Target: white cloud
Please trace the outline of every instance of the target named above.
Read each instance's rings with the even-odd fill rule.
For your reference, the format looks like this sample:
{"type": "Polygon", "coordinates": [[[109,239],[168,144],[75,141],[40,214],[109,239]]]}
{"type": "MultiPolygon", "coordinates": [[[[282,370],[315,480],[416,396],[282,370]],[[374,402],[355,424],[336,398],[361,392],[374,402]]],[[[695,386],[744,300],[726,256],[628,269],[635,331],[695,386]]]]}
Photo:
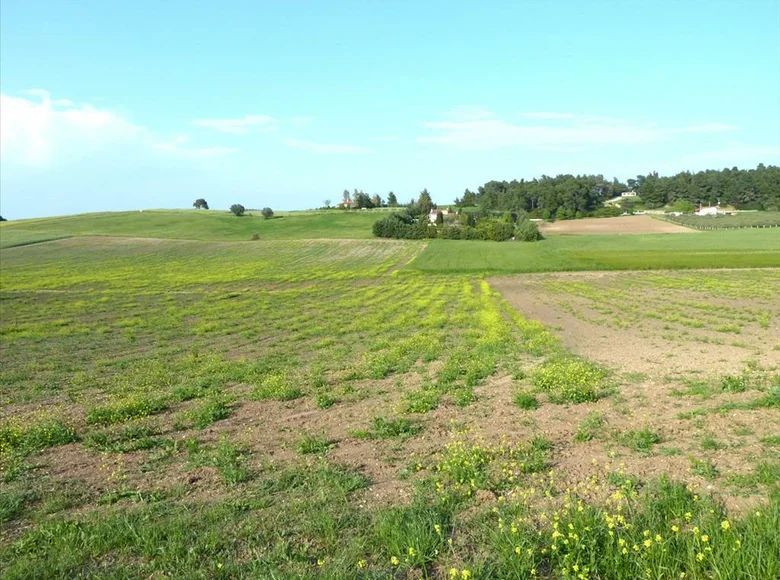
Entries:
{"type": "Polygon", "coordinates": [[[84,156],[111,144],[133,142],[144,139],[148,132],[146,128],[134,124],[116,113],[86,105],[76,107],[65,100],[52,101],[49,93],[40,89],[33,89],[25,93],[41,100],[36,100],[0,94],[0,156],[4,162],[38,166],[84,156]]]}
{"type": "Polygon", "coordinates": [[[123,149],[122,156],[135,152],[139,155],[151,151],[187,158],[201,158],[221,156],[236,152],[232,147],[198,147],[190,145],[189,135],[180,135],[171,140],[165,140],[145,127],[133,123],[116,113],[89,105],[76,106],[69,99],[53,99],[47,91],[40,89],[32,89],[24,92],[29,98],[0,94],[0,158],[4,164],[40,167],[65,164],[82,159],[113,146],[129,146],[136,149],[123,149]]]}
{"type": "Polygon", "coordinates": [[[322,154],[336,154],[363,153],[369,150],[361,146],[338,144],[329,144],[288,138],[284,140],[284,144],[289,147],[296,148],[322,154]]]}
{"type": "Polygon", "coordinates": [[[261,131],[265,132],[277,130],[278,126],[278,122],[276,118],[266,115],[247,115],[242,118],[230,119],[202,119],[193,121],[193,125],[214,129],[219,132],[238,135],[247,134],[253,131],[261,131]]]}
{"type": "Polygon", "coordinates": [[[590,145],[635,145],[670,140],[675,134],[720,132],[736,130],[735,126],[720,124],[694,125],[679,127],[660,127],[654,124],[638,123],[623,119],[572,115],[564,113],[527,113],[522,115],[534,122],[520,124],[507,122],[482,109],[470,109],[465,112],[460,108],[446,115],[452,120],[424,122],[423,127],[433,132],[433,135],[418,137],[417,142],[441,144],[463,149],[491,149],[516,146],[537,150],[550,150],[571,151],[590,145]],[[554,119],[554,124],[544,123],[554,119]]]}

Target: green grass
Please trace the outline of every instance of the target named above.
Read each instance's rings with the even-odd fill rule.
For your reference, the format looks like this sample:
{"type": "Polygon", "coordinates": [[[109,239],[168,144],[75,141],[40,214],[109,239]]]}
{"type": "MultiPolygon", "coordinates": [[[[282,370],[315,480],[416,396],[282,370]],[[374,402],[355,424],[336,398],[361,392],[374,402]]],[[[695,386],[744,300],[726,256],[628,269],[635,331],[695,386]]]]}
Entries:
{"type": "Polygon", "coordinates": [[[763,230],[740,230],[683,234],[564,236],[551,236],[541,242],[531,243],[488,242],[433,240],[412,264],[410,268],[427,273],[477,273],[488,274],[590,270],[638,270],[706,268],[780,267],[780,254],[776,251],[780,243],[780,229],[763,230]]]}
{"type": "MultiPolygon", "coordinates": [[[[654,577],[777,577],[779,559],[766,551],[780,523],[780,506],[768,482],[778,472],[772,457],[762,456],[754,478],[741,482],[763,496],[760,512],[733,519],[704,490],[688,491],[683,484],[614,475],[614,464],[560,474],[560,459],[577,451],[559,427],[582,408],[546,407],[537,413],[521,412],[508,400],[514,377],[545,393],[518,398],[521,408],[531,408],[538,399],[586,403],[610,390],[608,370],[569,355],[553,333],[517,313],[484,279],[472,274],[414,274],[406,266],[424,247],[426,242],[381,240],[272,240],[244,241],[242,231],[220,233],[217,225],[202,236],[235,235],[238,242],[74,239],[2,249],[0,298],[0,565],[4,578],[106,577],[429,578],[529,578],[574,578],[588,567],[588,577],[621,578],[654,577]],[[707,534],[712,551],[704,553],[700,534],[707,534]]],[[[654,284],[671,292],[711,285],[722,299],[773,299],[777,274],[748,271],[683,276],[657,275],[654,284]]],[[[747,387],[761,391],[743,410],[776,408],[778,399],[770,370],[752,369],[747,387]]],[[[224,227],[237,227],[238,218],[181,212],[191,223],[171,230],[176,236],[226,219],[224,227]]],[[[579,427],[599,446],[612,409],[589,413],[579,427]]],[[[737,315],[775,322],[769,313],[726,312],[719,324],[739,324],[737,315]]],[[[629,439],[639,449],[654,448],[641,433],[629,439]]],[[[299,216],[286,216],[267,227],[290,227],[299,216]]],[[[113,228],[139,226],[116,217],[113,228]]],[[[595,289],[604,302],[617,293],[595,289]]],[[[726,472],[712,486],[730,481],[726,472]]]]}
{"type": "Polygon", "coordinates": [[[267,221],[257,211],[239,218],[224,210],[188,210],[149,210],[142,212],[123,212],[101,213],[13,221],[0,223],[0,246],[4,248],[65,237],[84,236],[111,236],[218,241],[250,241],[254,233],[259,234],[260,240],[282,240],[327,238],[336,239],[364,239],[373,237],[371,227],[381,215],[369,211],[287,212],[267,221]]]}
{"type": "Polygon", "coordinates": [[[672,216],[666,216],[664,219],[671,222],[694,228],[707,230],[712,229],[718,230],[736,228],[773,227],[780,227],[780,212],[776,211],[757,211],[755,212],[740,213],[736,215],[712,216],[696,216],[692,215],[672,216]]]}

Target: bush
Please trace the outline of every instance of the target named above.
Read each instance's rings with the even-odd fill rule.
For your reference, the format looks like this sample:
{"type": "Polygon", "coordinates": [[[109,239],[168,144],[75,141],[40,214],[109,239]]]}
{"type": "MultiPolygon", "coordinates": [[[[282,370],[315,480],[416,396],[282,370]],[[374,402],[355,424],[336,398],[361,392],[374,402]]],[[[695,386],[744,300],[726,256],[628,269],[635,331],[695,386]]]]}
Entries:
{"type": "Polygon", "coordinates": [[[261,213],[265,219],[269,219],[273,218],[274,214],[273,210],[270,207],[266,207],[261,210],[261,213]]]}
{"type": "Polygon", "coordinates": [[[514,233],[515,240],[520,241],[533,242],[542,239],[540,232],[536,223],[529,220],[525,220],[518,223],[514,233]]]}
{"type": "Polygon", "coordinates": [[[246,211],[244,206],[240,204],[234,204],[230,206],[230,210],[234,215],[239,216],[239,217],[244,215],[245,211],[246,211]]]}

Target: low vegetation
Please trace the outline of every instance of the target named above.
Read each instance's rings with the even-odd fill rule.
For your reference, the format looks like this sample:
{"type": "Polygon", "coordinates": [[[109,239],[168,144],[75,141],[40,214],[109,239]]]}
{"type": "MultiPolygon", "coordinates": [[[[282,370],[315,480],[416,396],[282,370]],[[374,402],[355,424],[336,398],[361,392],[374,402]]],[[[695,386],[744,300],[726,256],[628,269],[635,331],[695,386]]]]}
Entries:
{"type": "MultiPolygon", "coordinates": [[[[706,332],[747,356],[741,367],[715,359],[712,373],[686,374],[633,365],[649,354],[630,352],[628,368],[616,368],[570,352],[552,329],[523,316],[479,273],[506,258],[505,268],[580,267],[597,267],[604,252],[617,264],[630,258],[614,247],[614,237],[521,244],[434,240],[279,240],[306,222],[316,231],[321,214],[236,217],[214,210],[184,213],[198,228],[207,223],[236,243],[78,238],[2,249],[0,311],[0,567],[4,578],[99,577],[452,578],[771,578],[780,575],[780,556],[770,550],[780,523],[775,409],[780,408],[780,379],[763,350],[730,345],[774,329],[775,271],[658,272],[583,280],[541,277],[545,295],[585,320],[594,317],[603,333],[651,323],[683,342],[706,332]],[[463,267],[469,255],[483,261],[463,267]]],[[[723,252],[750,256],[770,249],[762,230],[719,233],[687,247],[674,235],[625,242],[622,252],[658,252],[657,264],[674,262],[674,247],[689,256],[723,252]]],[[[114,234],[141,222],[150,236],[161,222],[144,214],[77,218],[70,233],[61,219],[57,235],[79,235],[102,223],[114,234]]],[[[330,225],[362,223],[368,232],[376,214],[329,209],[330,225]]],[[[50,236],[42,226],[23,235],[50,236]]]]}

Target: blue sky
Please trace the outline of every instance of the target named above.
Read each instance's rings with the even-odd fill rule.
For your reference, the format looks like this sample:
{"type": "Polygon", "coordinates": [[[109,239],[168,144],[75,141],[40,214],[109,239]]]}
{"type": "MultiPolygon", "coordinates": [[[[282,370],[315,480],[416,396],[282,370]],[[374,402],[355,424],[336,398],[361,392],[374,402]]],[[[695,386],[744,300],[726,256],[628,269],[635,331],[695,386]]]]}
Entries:
{"type": "Polygon", "coordinates": [[[639,173],[780,164],[780,0],[612,2],[594,0],[501,2],[421,1],[197,1],[3,0],[0,6],[0,213],[9,219],[90,211],[189,206],[196,197],[205,197],[214,209],[236,204],[297,210],[338,200],[344,187],[384,195],[392,189],[405,202],[426,187],[441,204],[491,179],[529,178],[560,173],[600,173],[625,179],[639,173]]]}

